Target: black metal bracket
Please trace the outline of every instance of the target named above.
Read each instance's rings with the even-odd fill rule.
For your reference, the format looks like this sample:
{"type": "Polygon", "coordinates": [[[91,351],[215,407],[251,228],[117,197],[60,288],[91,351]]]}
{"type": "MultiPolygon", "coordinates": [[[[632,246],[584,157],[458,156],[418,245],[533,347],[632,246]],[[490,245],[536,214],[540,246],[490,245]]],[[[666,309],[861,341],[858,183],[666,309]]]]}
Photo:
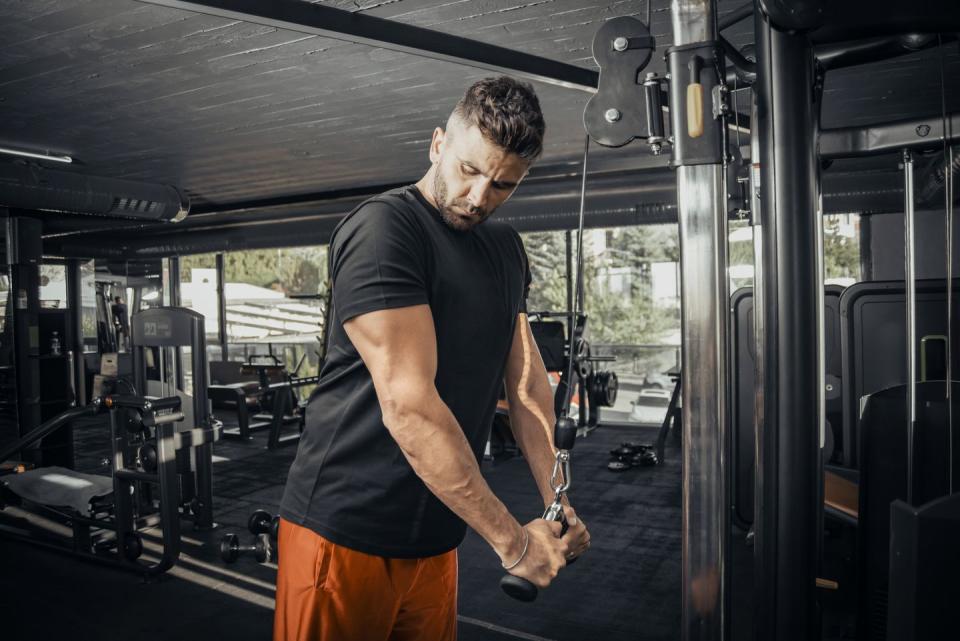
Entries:
{"type": "Polygon", "coordinates": [[[722,163],[724,159],[724,114],[723,89],[719,89],[724,72],[723,55],[719,44],[713,40],[687,45],[668,48],[666,55],[671,76],[670,89],[670,101],[673,126],[673,166],[712,164],[722,163]]]}
{"type": "Polygon", "coordinates": [[[620,17],[605,22],[595,35],[592,47],[594,57],[600,67],[600,73],[597,93],[587,102],[583,117],[585,129],[593,140],[606,147],[621,147],[636,138],[646,138],[648,131],[647,122],[637,106],[645,103],[645,86],[638,81],[640,73],[648,64],[655,46],[655,40],[644,23],[632,17],[620,17]]]}

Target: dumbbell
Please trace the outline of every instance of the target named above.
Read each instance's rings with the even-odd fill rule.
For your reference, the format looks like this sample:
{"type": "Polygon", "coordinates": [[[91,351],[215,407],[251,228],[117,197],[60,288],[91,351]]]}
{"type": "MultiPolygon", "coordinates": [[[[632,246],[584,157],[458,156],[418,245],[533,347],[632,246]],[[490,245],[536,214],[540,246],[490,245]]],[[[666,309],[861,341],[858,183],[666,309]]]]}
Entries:
{"type": "Polygon", "coordinates": [[[255,535],[262,534],[269,534],[273,540],[277,540],[279,524],[280,519],[279,514],[275,516],[264,510],[257,510],[251,514],[248,520],[248,528],[251,533],[255,535]]]}
{"type": "Polygon", "coordinates": [[[240,545],[239,538],[236,534],[231,533],[224,536],[220,543],[220,554],[224,562],[229,563],[234,563],[241,554],[249,553],[253,553],[258,562],[262,563],[270,559],[272,555],[272,547],[268,535],[265,533],[258,534],[254,545],[246,546],[240,545]]]}

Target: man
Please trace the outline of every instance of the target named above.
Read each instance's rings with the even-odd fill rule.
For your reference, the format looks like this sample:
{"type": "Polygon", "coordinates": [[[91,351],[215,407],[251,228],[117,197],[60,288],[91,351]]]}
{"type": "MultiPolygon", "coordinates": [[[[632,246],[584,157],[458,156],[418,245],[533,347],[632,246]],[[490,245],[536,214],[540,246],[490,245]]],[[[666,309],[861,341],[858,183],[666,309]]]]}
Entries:
{"type": "Polygon", "coordinates": [[[111,306],[111,311],[116,334],[118,351],[126,351],[129,337],[129,329],[127,307],[120,296],[114,296],[114,302],[111,306]]]}
{"type": "Polygon", "coordinates": [[[546,506],[554,497],[549,482],[555,458],[552,440],[554,414],[551,388],[524,312],[530,276],[521,239],[509,226],[487,219],[514,191],[542,150],[544,123],[537,99],[531,87],[503,77],[480,81],[469,88],[452,113],[445,129],[435,129],[429,152],[431,167],[418,183],[375,197],[354,210],[334,231],[328,252],[334,302],[327,357],[307,410],[306,424],[281,505],[275,641],[450,641],[456,638],[457,548],[468,524],[491,545],[506,570],[545,588],[567,562],[587,549],[590,535],[571,507],[565,507],[571,530],[560,538],[560,524],[536,519],[521,527],[480,475],[479,465],[501,387],[506,385],[514,434],[528,461],[546,506]]]}

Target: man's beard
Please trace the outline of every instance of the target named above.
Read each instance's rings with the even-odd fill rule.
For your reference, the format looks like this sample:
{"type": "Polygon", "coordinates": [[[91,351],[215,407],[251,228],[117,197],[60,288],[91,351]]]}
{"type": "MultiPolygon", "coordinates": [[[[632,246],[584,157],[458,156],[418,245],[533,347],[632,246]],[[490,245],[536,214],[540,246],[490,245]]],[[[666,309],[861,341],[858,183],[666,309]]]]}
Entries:
{"type": "Polygon", "coordinates": [[[435,173],[432,188],[434,198],[443,221],[449,227],[457,231],[468,231],[488,218],[493,212],[474,207],[464,200],[448,201],[448,191],[447,186],[441,175],[438,167],[435,173]],[[468,218],[461,211],[470,214],[468,218]]]}

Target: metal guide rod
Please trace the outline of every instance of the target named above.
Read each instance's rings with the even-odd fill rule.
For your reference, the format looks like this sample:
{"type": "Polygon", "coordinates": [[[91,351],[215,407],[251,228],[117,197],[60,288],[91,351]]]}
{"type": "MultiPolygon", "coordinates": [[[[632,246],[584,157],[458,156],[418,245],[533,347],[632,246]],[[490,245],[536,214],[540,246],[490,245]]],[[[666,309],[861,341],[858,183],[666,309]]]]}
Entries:
{"type": "Polygon", "coordinates": [[[945,159],[944,170],[944,181],[946,237],[946,276],[947,328],[946,363],[946,387],[948,442],[948,484],[950,493],[954,493],[954,440],[953,427],[952,372],[953,326],[952,322],[953,306],[953,177],[953,145],[952,147],[954,118],[947,116],[944,49],[943,36],[938,34],[939,64],[939,74],[941,93],[941,116],[943,131],[943,151],[945,159]]]}
{"type": "Polygon", "coordinates": [[[825,309],[825,273],[824,238],[823,199],[819,176],[819,165],[817,165],[817,208],[815,214],[815,271],[816,303],[817,337],[816,343],[817,353],[817,421],[819,437],[819,449],[823,449],[826,437],[826,358],[825,335],[826,330],[825,309]]]}
{"type": "MultiPolygon", "coordinates": [[[[762,231],[763,219],[760,196],[761,183],[759,129],[751,126],[750,151],[751,164],[750,173],[750,207],[753,230],[754,270],[753,307],[755,357],[754,368],[755,373],[754,382],[754,470],[760,470],[759,460],[761,435],[764,428],[764,347],[765,343],[764,320],[765,299],[764,292],[763,249],[762,231]]],[[[759,502],[762,495],[762,475],[755,473],[754,514],[760,514],[759,502]]],[[[757,101],[755,92],[751,89],[751,123],[757,123],[757,101]]]]}
{"type": "MultiPolygon", "coordinates": [[[[724,610],[727,543],[726,479],[724,472],[724,447],[727,422],[727,361],[726,354],[728,326],[726,197],[721,162],[710,164],[681,164],[676,171],[681,252],[683,413],[682,542],[682,607],[681,638],[685,641],[718,641],[724,639],[727,622],[724,610]]],[[[712,0],[671,0],[671,16],[675,47],[716,40],[715,4],[712,0]]],[[[672,130],[679,136],[687,132],[692,139],[715,124],[704,117],[705,129],[691,129],[683,109],[671,110],[672,130]]],[[[684,82],[686,90],[699,87],[674,76],[672,83],[684,82]]]]}
{"type": "Polygon", "coordinates": [[[903,150],[904,189],[904,231],[905,253],[906,317],[907,396],[907,434],[908,438],[907,449],[907,503],[913,504],[914,455],[914,444],[916,420],[916,297],[915,264],[913,157],[909,150],[903,150]]]}
{"type": "MultiPolygon", "coordinates": [[[[954,191],[954,177],[953,172],[949,170],[946,174],[945,194],[946,200],[946,209],[945,213],[947,232],[947,345],[947,378],[947,389],[946,393],[948,412],[948,462],[949,490],[951,494],[955,492],[954,477],[954,457],[955,451],[953,419],[952,380],[952,310],[953,252],[953,213],[954,191]]],[[[948,167],[953,167],[953,147],[948,147],[948,167]]]]}

